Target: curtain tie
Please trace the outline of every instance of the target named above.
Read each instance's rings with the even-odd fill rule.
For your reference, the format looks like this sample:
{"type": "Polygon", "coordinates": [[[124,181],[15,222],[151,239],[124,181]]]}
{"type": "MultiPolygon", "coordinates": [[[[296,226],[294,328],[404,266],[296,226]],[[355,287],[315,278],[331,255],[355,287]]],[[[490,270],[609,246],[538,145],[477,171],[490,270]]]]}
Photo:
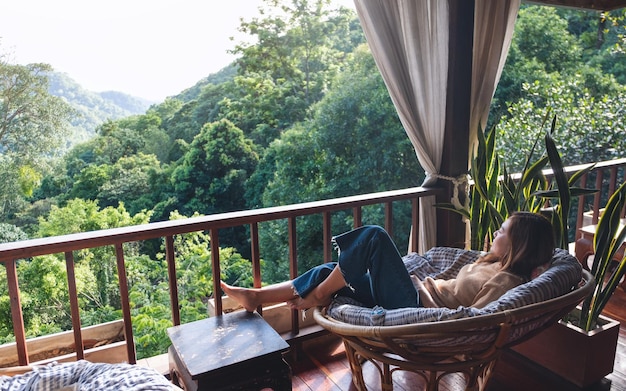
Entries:
{"type": "Polygon", "coordinates": [[[432,177],[449,181],[454,185],[452,198],[451,199],[451,203],[457,210],[464,209],[469,210],[469,175],[463,174],[455,178],[439,174],[434,173],[429,175],[433,176],[432,177]],[[461,204],[459,197],[459,188],[465,184],[465,195],[464,204],[461,204]]]}

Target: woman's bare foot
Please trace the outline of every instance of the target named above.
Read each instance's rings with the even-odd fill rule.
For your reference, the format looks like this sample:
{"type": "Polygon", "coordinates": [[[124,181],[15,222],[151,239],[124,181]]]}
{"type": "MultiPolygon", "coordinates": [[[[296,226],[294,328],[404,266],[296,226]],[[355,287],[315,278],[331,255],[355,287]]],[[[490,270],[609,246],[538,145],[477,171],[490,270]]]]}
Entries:
{"type": "Polygon", "coordinates": [[[291,300],[287,301],[289,307],[294,310],[304,310],[315,307],[320,306],[325,306],[329,305],[331,301],[331,297],[316,297],[312,292],[304,298],[298,297],[291,300]]]}
{"type": "Polygon", "coordinates": [[[244,288],[231,286],[222,281],[220,281],[221,288],[228,296],[232,298],[240,304],[246,311],[250,312],[254,312],[259,305],[261,304],[258,300],[257,293],[255,289],[248,288],[244,288]]]}

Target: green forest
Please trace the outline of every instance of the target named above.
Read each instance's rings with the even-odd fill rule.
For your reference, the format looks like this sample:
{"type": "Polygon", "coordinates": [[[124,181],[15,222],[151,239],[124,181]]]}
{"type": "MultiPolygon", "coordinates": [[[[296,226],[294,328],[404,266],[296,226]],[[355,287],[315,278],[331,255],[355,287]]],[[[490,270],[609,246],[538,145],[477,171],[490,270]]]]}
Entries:
{"type": "MultiPolygon", "coordinates": [[[[266,207],[419,186],[425,176],[401,124],[368,47],[354,10],[331,7],[326,0],[266,0],[258,17],[241,21],[239,29],[250,41],[234,43],[231,50],[237,59],[227,67],[141,114],[101,122],[92,138],[72,144],[73,124],[84,114],[48,91],[49,64],[12,65],[0,49],[0,243],[225,212],[266,207]]],[[[521,6],[508,59],[493,101],[487,128],[498,132],[498,148],[510,172],[520,169],[534,139],[544,132],[542,124],[547,112],[557,116],[556,140],[565,165],[622,158],[626,149],[626,10],[604,13],[528,5],[521,6]]],[[[136,243],[125,250],[138,359],[166,352],[169,341],[165,329],[171,325],[163,242],[136,243]]],[[[18,261],[18,271],[27,336],[31,337],[71,329],[65,261],[62,254],[18,261]]],[[[75,253],[82,323],[86,326],[120,318],[114,249],[96,248],[75,253]]],[[[177,236],[176,253],[182,322],[207,317],[207,299],[212,295],[209,236],[204,233],[177,236]]],[[[242,229],[219,232],[223,279],[232,285],[251,286],[252,276],[249,264],[249,233],[242,229]]],[[[267,232],[286,231],[286,225],[260,230],[264,284],[288,280],[287,243],[276,242],[267,232]]],[[[304,270],[320,262],[317,240],[322,226],[313,218],[298,225],[300,267],[304,270]]],[[[0,283],[0,342],[13,341],[8,288],[0,283]]],[[[333,233],[350,229],[352,217],[347,213],[333,220],[333,233]]],[[[366,209],[363,220],[379,221],[383,211],[366,209]]],[[[397,219],[409,224],[410,211],[394,210],[397,219]]],[[[0,268],[0,281],[6,281],[4,268],[0,268]]]]}

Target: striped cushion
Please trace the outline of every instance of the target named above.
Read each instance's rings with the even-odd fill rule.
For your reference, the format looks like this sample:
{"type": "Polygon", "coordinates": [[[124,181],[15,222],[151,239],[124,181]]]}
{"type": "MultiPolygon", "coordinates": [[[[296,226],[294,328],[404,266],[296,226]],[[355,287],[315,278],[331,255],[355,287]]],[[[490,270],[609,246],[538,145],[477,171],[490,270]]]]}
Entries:
{"type": "MultiPolygon", "coordinates": [[[[461,306],[455,309],[443,308],[405,308],[389,310],[377,306],[373,308],[362,307],[359,303],[344,297],[336,297],[328,308],[328,314],[337,320],[356,325],[371,326],[384,326],[441,321],[488,314],[504,310],[508,310],[543,301],[565,294],[578,284],[582,277],[582,267],[575,257],[565,250],[556,248],[550,267],[536,278],[510,290],[499,299],[480,309],[461,306]]],[[[483,253],[454,248],[437,247],[430,250],[422,256],[412,252],[403,258],[408,272],[422,279],[428,276],[435,278],[453,278],[463,266],[478,259],[483,253]]]]}
{"type": "Polygon", "coordinates": [[[78,390],[87,390],[142,391],[172,391],[176,389],[165,377],[152,368],[122,363],[118,364],[94,363],[83,360],[74,362],[62,363],[55,363],[39,366],[34,366],[33,370],[24,374],[11,377],[5,376],[0,376],[0,391],[24,391],[37,390],[41,391],[78,390]]]}

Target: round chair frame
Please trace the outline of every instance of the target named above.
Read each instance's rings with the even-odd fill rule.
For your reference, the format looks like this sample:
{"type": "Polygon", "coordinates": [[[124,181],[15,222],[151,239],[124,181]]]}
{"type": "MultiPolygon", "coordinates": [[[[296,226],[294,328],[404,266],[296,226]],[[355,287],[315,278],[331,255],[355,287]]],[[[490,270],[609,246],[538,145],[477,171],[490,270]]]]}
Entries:
{"type": "Polygon", "coordinates": [[[577,306],[591,293],[595,286],[595,279],[584,269],[581,286],[564,295],[541,302],[495,313],[459,319],[392,326],[362,326],[345,323],[328,316],[325,308],[317,307],[314,312],[314,318],[322,327],[342,338],[351,369],[353,382],[360,391],[368,390],[363,377],[362,364],[366,361],[372,362],[379,371],[382,390],[393,390],[392,374],[398,370],[414,372],[423,377],[427,384],[427,390],[437,390],[442,377],[451,373],[464,373],[466,380],[466,390],[484,390],[502,350],[527,340],[558,321],[577,306]]]}

